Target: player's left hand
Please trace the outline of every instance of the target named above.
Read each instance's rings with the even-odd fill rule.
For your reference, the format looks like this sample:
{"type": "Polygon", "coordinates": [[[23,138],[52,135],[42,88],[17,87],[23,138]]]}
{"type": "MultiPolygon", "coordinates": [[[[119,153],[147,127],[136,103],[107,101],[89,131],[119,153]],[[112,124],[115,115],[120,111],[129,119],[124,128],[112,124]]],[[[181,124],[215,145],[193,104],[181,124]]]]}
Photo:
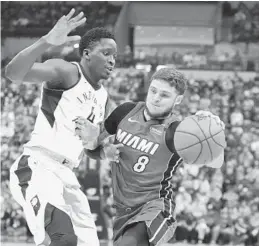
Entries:
{"type": "Polygon", "coordinates": [[[98,145],[98,139],[100,132],[100,125],[96,125],[92,123],[88,120],[82,117],[78,117],[74,120],[75,124],[75,135],[79,137],[80,140],[82,140],[83,144],[84,147],[91,150],[95,149],[98,145]]]}
{"type": "Polygon", "coordinates": [[[225,125],[223,121],[221,121],[219,117],[213,114],[209,111],[200,110],[198,111],[197,111],[195,115],[200,116],[205,116],[213,118],[216,122],[217,124],[221,125],[222,129],[225,130],[225,125]]]}
{"type": "Polygon", "coordinates": [[[124,145],[121,143],[116,144],[110,143],[108,141],[108,143],[104,145],[102,150],[103,152],[104,158],[110,161],[115,161],[113,162],[119,163],[120,151],[120,147],[121,149],[124,145]]]}

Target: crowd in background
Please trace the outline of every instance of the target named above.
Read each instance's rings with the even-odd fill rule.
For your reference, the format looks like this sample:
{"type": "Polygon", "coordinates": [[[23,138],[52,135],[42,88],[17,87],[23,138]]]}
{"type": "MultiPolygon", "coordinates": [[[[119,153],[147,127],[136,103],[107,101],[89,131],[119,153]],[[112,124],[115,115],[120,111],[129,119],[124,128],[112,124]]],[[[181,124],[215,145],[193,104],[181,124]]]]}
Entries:
{"type": "MultiPolygon", "coordinates": [[[[236,75],[232,78],[213,78],[209,80],[188,78],[188,90],[184,101],[181,106],[176,108],[176,114],[181,118],[194,114],[198,109],[210,110],[221,118],[226,124],[227,147],[224,166],[218,170],[211,169],[185,165],[180,167],[172,182],[175,186],[176,212],[179,225],[173,240],[195,242],[213,242],[222,243],[233,242],[237,245],[241,241],[246,242],[246,245],[255,245],[259,232],[259,128],[258,124],[259,118],[259,78],[246,81],[236,75]]],[[[28,233],[21,209],[12,198],[9,191],[9,168],[14,161],[22,152],[22,145],[29,140],[38,109],[41,85],[25,84],[18,86],[2,76],[1,103],[1,171],[1,202],[2,208],[1,213],[1,227],[3,234],[22,235],[28,233]]],[[[120,104],[126,101],[138,101],[144,99],[144,85],[148,76],[145,72],[131,67],[117,70],[104,84],[113,100],[120,104]]],[[[109,184],[110,174],[107,175],[105,184],[109,184]]]]}
{"type": "MultiPolygon", "coordinates": [[[[62,14],[67,14],[73,6],[77,13],[83,11],[88,20],[85,25],[76,29],[77,34],[82,35],[88,29],[99,26],[104,26],[112,30],[119,15],[122,5],[112,3],[107,1],[93,2],[72,2],[74,3],[57,1],[53,2],[50,1],[43,4],[27,4],[23,3],[6,1],[1,4],[1,27],[2,37],[8,36],[43,36],[55,24],[62,14]]],[[[135,51],[134,58],[131,51],[127,48],[124,54],[119,54],[118,65],[124,67],[130,64],[134,65],[139,62],[143,63],[156,65],[163,64],[174,64],[177,68],[200,69],[227,70],[232,70],[255,71],[258,66],[258,59],[255,58],[257,54],[245,54],[248,52],[237,50],[231,53],[223,51],[219,53],[212,49],[205,46],[192,50],[186,50],[183,52],[176,51],[170,52],[163,52],[140,48],[135,51]]],[[[231,20],[230,29],[232,39],[231,42],[257,42],[259,35],[259,13],[258,2],[252,6],[248,7],[240,2],[240,6],[231,7],[231,3],[224,2],[222,9],[223,24],[225,20],[231,20]]]]}
{"type": "Polygon", "coordinates": [[[162,64],[174,64],[177,68],[182,69],[190,69],[213,70],[234,70],[255,71],[255,65],[253,62],[248,64],[244,61],[242,56],[238,50],[233,54],[226,52],[216,53],[214,49],[209,48],[205,46],[191,51],[181,51],[183,52],[175,51],[163,52],[155,51],[151,52],[147,49],[136,49],[135,56],[132,63],[142,63],[159,65],[162,64]]]}
{"type": "MultiPolygon", "coordinates": [[[[87,23],[82,29],[83,32],[87,27],[106,26],[113,26],[116,20],[120,10],[121,6],[117,5],[113,5],[106,1],[94,2],[85,2],[85,4],[78,2],[74,3],[61,1],[48,1],[43,4],[32,4],[34,3],[27,4],[16,2],[5,1],[1,3],[1,14],[2,12],[1,21],[2,19],[1,27],[2,35],[8,32],[9,34],[13,32],[22,34],[33,35],[39,33],[41,37],[44,29],[49,31],[50,27],[51,29],[63,13],[64,15],[68,13],[72,7],[76,9],[76,13],[83,11],[87,19],[87,23]]],[[[77,30],[78,34],[81,31],[79,26],[77,30]]]]}

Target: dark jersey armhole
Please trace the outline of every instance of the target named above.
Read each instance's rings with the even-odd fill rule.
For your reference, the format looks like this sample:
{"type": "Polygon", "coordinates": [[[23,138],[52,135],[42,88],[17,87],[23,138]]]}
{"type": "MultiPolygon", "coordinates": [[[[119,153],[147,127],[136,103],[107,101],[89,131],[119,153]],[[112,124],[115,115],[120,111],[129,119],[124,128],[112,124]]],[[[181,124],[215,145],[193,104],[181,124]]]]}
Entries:
{"type": "Polygon", "coordinates": [[[131,102],[127,102],[117,107],[108,117],[105,121],[104,124],[104,126],[107,132],[112,135],[116,133],[117,129],[118,126],[121,121],[136,105],[136,103],[131,102]]]}
{"type": "Polygon", "coordinates": [[[169,126],[166,131],[165,140],[167,146],[169,150],[173,153],[177,153],[175,149],[174,142],[174,137],[177,126],[180,124],[180,121],[175,121],[173,122],[169,125],[169,126]]]}

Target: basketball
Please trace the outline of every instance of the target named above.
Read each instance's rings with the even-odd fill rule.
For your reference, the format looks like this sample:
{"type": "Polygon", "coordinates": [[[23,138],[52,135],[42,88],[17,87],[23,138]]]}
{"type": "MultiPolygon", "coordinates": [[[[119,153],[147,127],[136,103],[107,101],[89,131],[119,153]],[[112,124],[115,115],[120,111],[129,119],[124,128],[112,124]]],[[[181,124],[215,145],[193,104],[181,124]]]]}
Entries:
{"type": "Polygon", "coordinates": [[[177,152],[183,159],[187,164],[207,164],[216,158],[223,152],[225,147],[226,147],[225,134],[220,124],[219,125],[213,117],[193,115],[185,118],[178,126],[176,130],[174,138],[174,142],[175,148],[177,152]]]}

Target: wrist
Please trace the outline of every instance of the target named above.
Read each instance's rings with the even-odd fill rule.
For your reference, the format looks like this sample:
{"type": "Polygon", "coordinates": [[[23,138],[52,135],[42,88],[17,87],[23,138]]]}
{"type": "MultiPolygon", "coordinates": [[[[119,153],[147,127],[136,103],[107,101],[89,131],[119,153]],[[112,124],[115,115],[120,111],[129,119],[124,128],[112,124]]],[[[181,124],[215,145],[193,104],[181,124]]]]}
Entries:
{"type": "Polygon", "coordinates": [[[46,49],[50,47],[51,47],[55,46],[53,45],[48,34],[47,34],[43,36],[39,39],[39,42],[44,46],[46,46],[46,49]]]}
{"type": "Polygon", "coordinates": [[[102,144],[100,147],[100,157],[102,160],[106,158],[105,157],[104,147],[102,144]]]}

